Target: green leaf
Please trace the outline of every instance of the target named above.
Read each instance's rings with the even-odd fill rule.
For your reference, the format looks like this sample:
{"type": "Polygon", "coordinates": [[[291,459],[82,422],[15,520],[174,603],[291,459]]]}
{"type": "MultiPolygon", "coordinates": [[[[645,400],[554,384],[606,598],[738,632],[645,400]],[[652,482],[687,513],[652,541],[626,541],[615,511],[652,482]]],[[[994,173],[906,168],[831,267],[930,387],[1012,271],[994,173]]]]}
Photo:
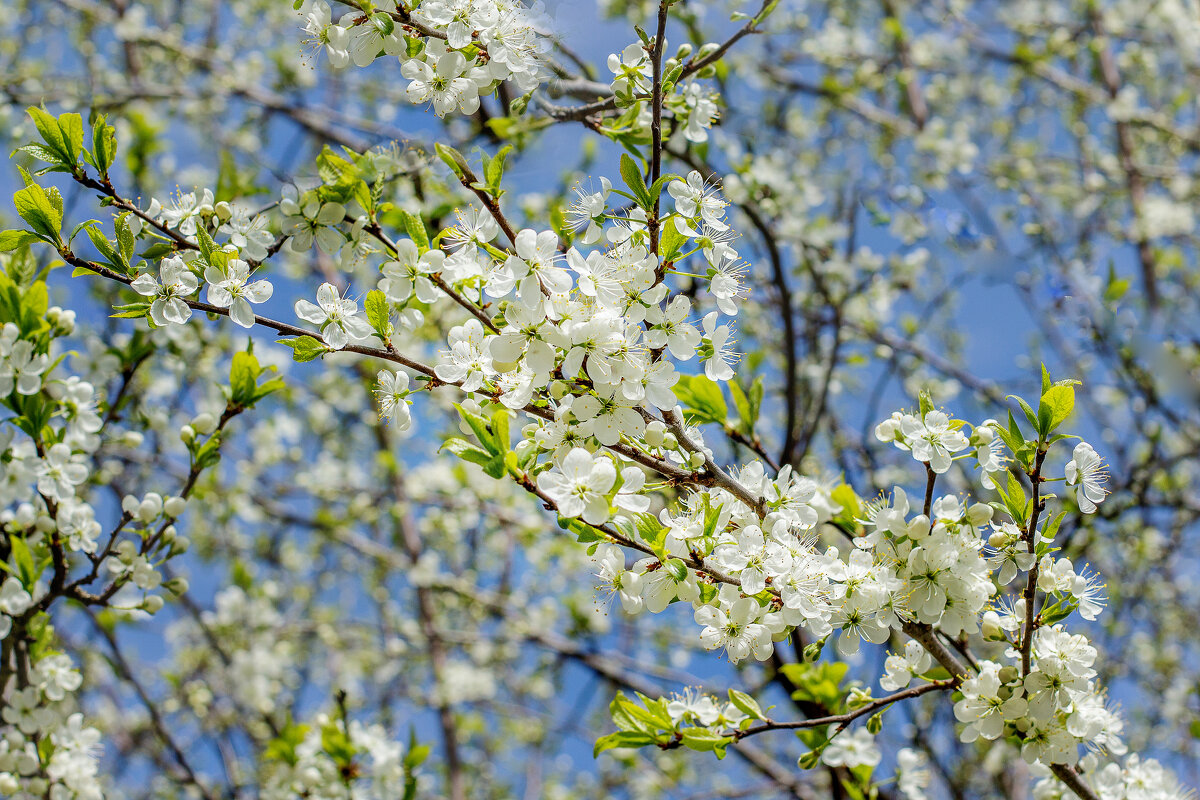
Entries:
{"type": "Polygon", "coordinates": [[[1005,445],[1011,452],[1015,453],[1021,449],[1026,441],[1010,410],[1008,415],[1009,419],[1009,424],[1007,428],[999,425],[993,427],[1005,445]]]}
{"type": "Polygon", "coordinates": [[[753,419],[748,397],[736,380],[731,380],[728,384],[735,408],[737,410],[742,429],[748,434],[752,431],[755,420],[753,419]]]}
{"type": "Polygon", "coordinates": [[[1056,515],[1047,519],[1042,532],[1042,536],[1048,540],[1052,540],[1055,536],[1063,520],[1066,516],[1066,512],[1060,512],[1056,515]]]}
{"type": "Polygon", "coordinates": [[[496,155],[485,161],[484,170],[484,177],[489,192],[494,198],[499,198],[502,193],[500,188],[506,160],[514,145],[508,144],[501,148],[496,155]]]}
{"type": "Polygon", "coordinates": [[[918,397],[919,411],[922,418],[929,412],[935,409],[930,393],[926,390],[922,389],[919,393],[918,397]]]}
{"type": "Polygon", "coordinates": [[[393,32],[395,28],[393,20],[389,14],[382,12],[378,12],[371,15],[370,19],[371,23],[378,31],[383,36],[390,36],[393,32]]]}
{"type": "Polygon", "coordinates": [[[22,309],[26,318],[26,328],[31,329],[36,326],[36,320],[45,314],[49,306],[49,300],[47,287],[44,281],[37,281],[29,286],[25,291],[22,297],[22,309]]]}
{"type": "Polygon", "coordinates": [[[677,216],[671,215],[661,227],[659,248],[662,263],[675,262],[681,253],[682,248],[687,241],[687,236],[679,232],[676,224],[677,216]]]}
{"type": "Polygon", "coordinates": [[[558,516],[556,521],[559,527],[576,535],[578,542],[583,543],[599,542],[608,540],[606,536],[596,529],[577,519],[571,519],[560,516],[558,516]]]}
{"type": "Polygon", "coordinates": [[[151,302],[137,302],[129,304],[114,306],[114,308],[118,313],[110,315],[110,318],[119,319],[133,319],[145,317],[148,315],[151,306],[151,302]]]}
{"type": "Polygon", "coordinates": [[[201,224],[196,227],[196,235],[197,243],[203,258],[206,263],[213,264],[213,257],[218,248],[215,242],[201,224]]]}
{"type": "Polygon", "coordinates": [[[50,164],[59,165],[63,162],[59,154],[40,144],[31,143],[18,148],[17,151],[26,153],[32,157],[50,164]]]}
{"type": "Polygon", "coordinates": [[[289,720],[288,724],[281,729],[276,737],[269,742],[263,756],[268,760],[282,761],[293,766],[300,761],[296,751],[303,742],[309,726],[296,724],[289,720]]]}
{"type": "Polygon", "coordinates": [[[78,162],[78,158],[82,149],[83,135],[83,129],[82,118],[80,114],[71,112],[59,115],[57,123],[62,135],[66,150],[65,151],[69,158],[69,164],[74,165],[78,162]]]}
{"type": "Polygon", "coordinates": [[[92,163],[100,173],[102,177],[107,177],[108,172],[114,162],[116,153],[115,128],[106,124],[106,117],[97,114],[92,124],[92,163]]]}
{"type": "Polygon", "coordinates": [[[459,151],[454,148],[439,142],[435,144],[435,151],[442,161],[447,164],[460,179],[463,179],[470,168],[468,163],[459,151]]]}
{"type": "Polygon", "coordinates": [[[497,448],[497,453],[507,453],[510,448],[510,411],[506,408],[500,407],[492,415],[490,423],[493,440],[497,448]]]}
{"type": "Polygon", "coordinates": [[[683,404],[686,418],[693,423],[715,423],[724,425],[728,415],[728,409],[720,386],[702,374],[693,376],[681,376],[673,390],[683,404]]]}
{"type": "Polygon", "coordinates": [[[73,164],[69,146],[64,137],[62,129],[56,119],[42,108],[36,107],[29,107],[27,111],[43,140],[51,151],[58,156],[57,162],[66,165],[73,164]]]}
{"type": "Polygon", "coordinates": [[[248,406],[253,398],[257,384],[257,379],[262,370],[256,358],[249,352],[241,351],[234,354],[231,362],[230,382],[231,398],[234,403],[241,406],[248,406]]]}
{"type": "Polygon", "coordinates": [[[593,751],[593,758],[608,750],[618,748],[638,748],[655,744],[655,740],[650,734],[632,731],[618,731],[600,738],[596,741],[593,751]]]}
{"type": "Polygon", "coordinates": [[[664,527],[655,515],[644,512],[637,512],[619,516],[618,520],[632,522],[632,529],[624,532],[632,539],[641,538],[660,558],[665,555],[663,550],[668,529],[664,527]]]}
{"type": "Polygon", "coordinates": [[[848,665],[844,662],[834,663],[806,663],[785,664],[780,670],[796,688],[791,695],[793,699],[803,702],[813,702],[821,704],[828,711],[837,711],[841,705],[843,693],[841,683],[848,669],[848,665]]]}
{"type": "Polygon", "coordinates": [[[771,15],[779,4],[780,0],[770,0],[755,17],[752,25],[757,26],[761,24],[771,15]]]}
{"type": "Polygon", "coordinates": [[[350,765],[359,751],[344,730],[335,722],[331,720],[321,730],[322,749],[329,755],[334,762],[340,766],[346,767],[350,765]]]}
{"type": "Polygon", "coordinates": [[[1035,431],[1041,432],[1039,421],[1037,415],[1029,404],[1025,400],[1018,396],[1010,395],[1009,398],[1016,400],[1023,411],[1028,421],[1035,431]]]}
{"type": "Polygon", "coordinates": [[[846,484],[840,484],[831,491],[830,496],[832,500],[840,505],[844,511],[848,513],[852,518],[858,517],[861,510],[861,501],[852,487],[846,484]]]}
{"type": "Polygon", "coordinates": [[[61,245],[61,231],[62,217],[61,206],[56,206],[51,197],[42,187],[35,183],[17,191],[13,197],[14,204],[19,215],[34,231],[57,245],[61,245]]]}
{"type": "Polygon", "coordinates": [[[384,293],[378,290],[373,290],[366,295],[364,302],[365,312],[369,323],[384,342],[389,340],[394,330],[390,317],[391,313],[391,306],[384,293]]]}
{"type": "Polygon", "coordinates": [[[648,211],[652,208],[653,203],[641,172],[633,158],[628,153],[622,153],[620,160],[620,173],[624,182],[633,193],[639,204],[642,208],[648,211]]]}
{"type": "Polygon", "coordinates": [[[497,445],[487,422],[483,417],[468,410],[458,404],[453,404],[470,428],[487,451],[493,456],[500,454],[501,450],[497,445]]]}
{"type": "Polygon", "coordinates": [[[477,446],[463,439],[455,437],[448,440],[439,448],[439,452],[445,450],[462,459],[485,467],[491,460],[493,456],[477,446]]]}
{"type": "Polygon", "coordinates": [[[705,728],[687,728],[682,731],[682,738],[681,743],[686,747],[694,751],[707,752],[720,751],[722,754],[726,746],[734,740],[731,738],[705,728]]]}
{"type": "Polygon", "coordinates": [[[763,720],[765,717],[760,706],[755,699],[746,693],[735,689],[728,689],[729,700],[740,710],[748,716],[756,720],[763,720]]]}
{"type": "Polygon", "coordinates": [[[155,261],[171,255],[175,252],[175,247],[170,243],[166,241],[155,241],[144,249],[139,255],[143,258],[151,261],[155,261]]]}
{"type": "Polygon", "coordinates": [[[30,589],[36,584],[39,574],[31,552],[24,538],[19,536],[11,536],[9,540],[11,553],[17,570],[17,574],[25,588],[30,589]]]}
{"type": "Polygon", "coordinates": [[[662,562],[662,566],[676,583],[685,581],[688,574],[688,570],[686,565],[680,558],[671,558],[662,562]]]}
{"type": "Polygon", "coordinates": [[[1042,435],[1049,435],[1063,422],[1067,419],[1074,407],[1074,388],[1069,385],[1053,385],[1044,391],[1038,408],[1038,419],[1042,435]]]}
{"type": "Polygon", "coordinates": [[[6,230],[0,232],[0,252],[11,252],[34,242],[43,241],[40,237],[30,231],[18,230],[6,230]]]}
{"type": "Polygon", "coordinates": [[[1064,600],[1059,603],[1053,604],[1041,611],[1039,615],[1040,619],[1042,625],[1049,626],[1055,625],[1068,617],[1078,608],[1078,604],[1070,600],[1064,600]]]}
{"type": "Polygon", "coordinates": [[[133,257],[135,245],[135,238],[129,223],[129,213],[122,213],[116,217],[114,224],[119,251],[125,264],[127,268],[133,257]]]}
{"type": "Polygon", "coordinates": [[[1007,475],[1006,487],[1002,490],[997,483],[997,490],[1001,495],[1007,509],[1014,520],[1023,526],[1025,519],[1025,511],[1027,500],[1024,488],[1011,470],[1007,475]]]}
{"type": "Polygon", "coordinates": [[[418,247],[420,253],[426,252],[429,248],[429,235],[422,219],[402,209],[399,212],[407,234],[418,247]]]}
{"type": "Polygon", "coordinates": [[[331,351],[327,346],[311,336],[299,336],[301,337],[278,339],[278,343],[293,349],[293,360],[302,363],[311,361],[331,351]]]}
{"type": "Polygon", "coordinates": [[[88,236],[92,243],[110,265],[119,270],[124,271],[124,265],[118,253],[104,235],[102,231],[94,224],[85,226],[84,231],[88,236]]]}

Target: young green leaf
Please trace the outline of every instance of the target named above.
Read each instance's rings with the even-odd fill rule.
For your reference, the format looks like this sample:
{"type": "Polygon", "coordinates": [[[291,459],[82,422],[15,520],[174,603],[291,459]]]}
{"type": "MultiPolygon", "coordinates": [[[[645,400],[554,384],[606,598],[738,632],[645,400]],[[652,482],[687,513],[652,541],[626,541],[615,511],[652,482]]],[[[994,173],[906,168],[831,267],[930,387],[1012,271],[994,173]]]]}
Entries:
{"type": "Polygon", "coordinates": [[[389,340],[395,329],[390,319],[391,309],[390,304],[383,292],[378,290],[373,290],[366,295],[364,302],[364,307],[368,322],[384,342],[389,340]]]}
{"type": "Polygon", "coordinates": [[[293,360],[302,363],[311,361],[331,351],[331,349],[316,339],[310,336],[299,336],[301,337],[278,339],[278,343],[291,348],[293,352],[293,360]]]}
{"type": "Polygon", "coordinates": [[[62,215],[61,206],[54,203],[51,195],[39,185],[31,184],[13,194],[13,202],[20,217],[41,237],[57,245],[62,245],[61,234],[62,215]]]}

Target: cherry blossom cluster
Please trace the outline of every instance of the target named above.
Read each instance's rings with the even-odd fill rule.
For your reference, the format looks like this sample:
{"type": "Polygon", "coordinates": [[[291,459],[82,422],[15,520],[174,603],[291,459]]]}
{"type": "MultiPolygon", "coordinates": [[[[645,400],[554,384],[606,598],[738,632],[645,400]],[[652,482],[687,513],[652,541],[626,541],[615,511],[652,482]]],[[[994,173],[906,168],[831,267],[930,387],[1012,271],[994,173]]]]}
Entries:
{"type": "MultiPolygon", "coordinates": [[[[89,492],[97,453],[104,439],[118,435],[104,429],[96,387],[78,374],[69,374],[58,340],[74,332],[74,313],[48,305],[45,283],[27,280],[19,286],[6,274],[0,280],[18,305],[8,305],[0,335],[0,377],[8,415],[0,432],[0,498],[5,508],[0,514],[4,535],[4,578],[0,584],[0,636],[19,669],[0,668],[0,690],[6,697],[0,720],[0,790],[5,796],[99,798],[100,732],[86,722],[73,696],[82,681],[70,658],[56,649],[54,633],[44,612],[53,599],[67,590],[84,603],[99,597],[88,590],[99,579],[113,607],[155,613],[164,605],[158,590],[185,591],[183,579],[163,585],[162,562],[187,550],[187,543],[171,525],[187,505],[181,497],[153,494],[123,497],[117,529],[106,533],[89,492]]],[[[130,430],[118,439],[135,446],[142,437],[130,430]]],[[[11,259],[3,265],[14,273],[11,259]]]]}
{"type": "Polygon", "coordinates": [[[344,14],[335,24],[330,7],[324,0],[306,0],[303,10],[308,41],[325,51],[333,67],[368,67],[381,55],[398,57],[403,77],[409,81],[406,93],[413,104],[429,104],[439,118],[453,111],[472,115],[479,107],[480,96],[490,94],[503,82],[510,81],[523,93],[537,88],[546,78],[544,55],[548,49],[543,16],[517,0],[424,0],[411,9],[392,0],[380,0],[344,14]]]}
{"type": "Polygon", "coordinates": [[[1126,752],[1120,737],[1122,725],[1120,717],[1106,706],[1104,697],[1093,682],[1096,651],[1082,634],[1070,634],[1059,625],[1037,631],[1033,647],[1033,668],[1023,678],[1017,666],[985,661],[979,662],[977,674],[967,679],[961,687],[962,699],[955,704],[955,715],[965,725],[959,737],[966,742],[1012,735],[1020,739],[1022,756],[1030,763],[1075,764],[1079,758],[1079,744],[1086,744],[1119,756],[1126,752]]]}
{"type": "MultiPolygon", "coordinates": [[[[630,107],[623,118],[633,128],[649,129],[651,112],[648,101],[652,88],[652,62],[646,44],[640,41],[629,44],[618,53],[609,54],[607,61],[608,70],[614,75],[610,84],[618,105],[630,107]]],[[[685,139],[690,142],[703,143],[708,141],[710,129],[720,116],[720,96],[718,92],[697,80],[689,78],[677,83],[669,81],[662,98],[662,105],[674,118],[685,139]]],[[[680,68],[683,61],[693,54],[692,45],[686,44],[676,50],[675,56],[663,65],[668,75],[680,68]]],[[[711,43],[703,46],[695,54],[695,60],[706,59],[719,46],[711,43]]],[[[708,76],[702,69],[699,75],[708,76]]]]}
{"type": "MultiPolygon", "coordinates": [[[[732,661],[769,658],[774,644],[800,626],[820,642],[836,632],[838,652],[852,656],[863,641],[882,643],[914,623],[956,639],[982,631],[985,640],[1008,642],[1003,660],[980,660],[962,680],[955,709],[963,741],[1004,738],[1017,742],[1029,763],[1075,765],[1082,747],[1123,755],[1122,722],[1094,680],[1096,651],[1082,634],[1068,632],[1061,622],[1074,612],[1091,621],[1103,610],[1102,587],[1094,574],[1077,572],[1070,560],[1054,558],[1053,535],[1061,515],[1037,529],[1036,520],[1006,519],[1010,506],[927,496],[925,510],[913,509],[903,487],[860,510],[859,531],[844,557],[835,546],[819,550],[811,533],[818,523],[829,522],[839,504],[828,488],[783,469],[773,481],[756,461],[736,473],[737,483],[762,505],[755,506],[717,487],[688,494],[677,510],[663,510],[658,521],[623,510],[638,506],[620,498],[621,479],[610,457],[575,448],[565,458],[563,478],[543,472],[544,490],[593,525],[614,518],[614,526],[660,548],[657,554],[627,567],[620,548],[601,543],[593,555],[602,589],[619,597],[625,612],[660,611],[676,600],[692,604],[704,646],[724,650],[732,661]],[[1030,587],[1046,594],[1035,629],[1029,628],[1025,595],[1004,593],[1019,571],[1030,575],[1030,587]]],[[[891,437],[926,465],[931,477],[949,470],[951,457],[976,442],[997,457],[990,438],[960,434],[965,424],[938,410],[923,408],[919,414],[898,413],[879,427],[880,439],[891,437]]],[[[888,656],[880,685],[887,691],[903,690],[935,666],[928,647],[910,639],[902,652],[888,656]]],[[[823,763],[848,766],[879,763],[866,728],[845,735],[839,727],[820,751],[823,763]]],[[[1080,442],[1065,469],[1072,483],[1080,484],[1082,472],[1103,466],[1091,446],[1080,442]]],[[[992,431],[990,420],[975,429],[992,431]]]]}
{"type": "Polygon", "coordinates": [[[0,717],[0,790],[5,796],[23,800],[49,796],[77,798],[81,800],[100,800],[103,796],[99,776],[99,761],[102,751],[100,731],[88,725],[77,707],[74,695],[83,681],[68,655],[48,652],[44,657],[31,664],[25,685],[8,696],[0,717]]]}

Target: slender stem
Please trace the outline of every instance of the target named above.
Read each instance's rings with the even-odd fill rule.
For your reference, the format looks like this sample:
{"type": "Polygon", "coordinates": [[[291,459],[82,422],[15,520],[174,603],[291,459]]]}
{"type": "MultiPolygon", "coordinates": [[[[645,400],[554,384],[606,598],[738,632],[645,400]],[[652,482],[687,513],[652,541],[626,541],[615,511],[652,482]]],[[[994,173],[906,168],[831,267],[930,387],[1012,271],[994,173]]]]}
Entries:
{"type": "Polygon", "coordinates": [[[1075,767],[1061,764],[1051,764],[1050,768],[1057,778],[1061,781],[1082,800],[1100,800],[1099,796],[1086,782],[1075,767]]]}
{"type": "MultiPolygon", "coordinates": [[[[1023,595],[1025,606],[1025,618],[1021,642],[1022,676],[1028,675],[1031,668],[1031,651],[1036,619],[1035,610],[1036,590],[1039,570],[1039,566],[1035,557],[1030,567],[1023,595]]],[[[1035,555],[1037,531],[1037,526],[1041,512],[1045,507],[1045,503],[1040,496],[1041,472],[1046,453],[1044,445],[1040,445],[1036,454],[1034,468],[1030,475],[1034,499],[1032,512],[1023,536],[1029,555],[1035,555]]]]}
{"type": "MultiPolygon", "coordinates": [[[[855,720],[894,703],[913,698],[932,692],[949,690],[958,686],[958,678],[951,678],[911,687],[877,699],[852,711],[842,714],[782,722],[767,719],[762,724],[743,729],[730,729],[723,734],[737,741],[746,737],[777,730],[797,730],[837,725],[836,730],[831,734],[830,739],[844,730],[855,720]]],[[[676,740],[666,745],[662,749],[671,749],[681,746],[681,740],[676,740]]]]}
{"type": "MultiPolygon", "coordinates": [[[[661,176],[663,88],[662,60],[670,0],[660,0],[658,12],[657,29],[652,49],[650,54],[652,73],[650,144],[651,148],[650,181],[651,187],[661,176]]],[[[660,196],[655,192],[647,226],[649,235],[651,252],[657,255],[659,251],[659,228],[660,196]]],[[[658,264],[659,280],[665,265],[658,264]]]]}
{"type": "Polygon", "coordinates": [[[923,507],[923,513],[927,518],[931,518],[931,512],[934,490],[937,478],[937,474],[932,468],[930,462],[924,462],[927,475],[927,481],[923,507]]]}

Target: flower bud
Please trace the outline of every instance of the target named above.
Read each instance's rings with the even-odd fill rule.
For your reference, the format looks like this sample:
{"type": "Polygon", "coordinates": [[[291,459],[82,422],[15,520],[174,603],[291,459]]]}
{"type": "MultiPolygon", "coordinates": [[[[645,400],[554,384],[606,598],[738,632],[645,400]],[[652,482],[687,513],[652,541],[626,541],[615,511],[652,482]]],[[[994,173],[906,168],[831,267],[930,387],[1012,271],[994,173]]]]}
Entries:
{"type": "Polygon", "coordinates": [[[182,515],[186,508],[187,502],[184,498],[176,496],[171,496],[164,502],[163,507],[167,515],[173,518],[177,518],[182,515]]]}
{"type": "Polygon", "coordinates": [[[915,540],[922,539],[929,535],[932,527],[929,517],[924,514],[919,514],[912,519],[909,524],[907,529],[907,533],[909,537],[915,540]]]}
{"type": "Polygon", "coordinates": [[[984,503],[977,503],[970,506],[967,511],[967,521],[974,527],[979,527],[991,521],[994,511],[991,506],[984,503]]]}
{"type": "Polygon", "coordinates": [[[1004,639],[1004,633],[1000,624],[1000,619],[998,615],[995,611],[989,611],[984,614],[981,624],[982,636],[989,641],[1000,641],[1004,639]]]}
{"type": "Polygon", "coordinates": [[[163,586],[177,596],[184,594],[190,589],[190,583],[185,577],[176,577],[164,582],[163,586]]]}
{"type": "Polygon", "coordinates": [[[205,435],[210,434],[216,430],[217,424],[217,420],[215,416],[208,412],[202,412],[194,417],[191,422],[191,425],[198,434],[205,435]]]}
{"type": "Polygon", "coordinates": [[[186,444],[191,444],[194,440],[196,436],[196,432],[191,425],[183,425],[180,429],[180,439],[186,444]]]}
{"type": "Polygon", "coordinates": [[[38,531],[42,533],[49,533],[55,530],[57,526],[55,520],[47,515],[43,514],[38,516],[35,522],[35,526],[38,531]]]}
{"type": "Polygon", "coordinates": [[[1004,667],[999,671],[998,676],[1002,683],[1007,684],[1014,682],[1019,676],[1019,672],[1015,666],[1009,665],[1004,667]]]}
{"type": "Polygon", "coordinates": [[[141,506],[144,513],[152,514],[152,517],[156,517],[161,514],[163,509],[164,499],[160,494],[153,492],[145,494],[141,506]]]}
{"type": "Polygon", "coordinates": [[[162,609],[165,603],[162,597],[157,595],[149,595],[142,601],[142,608],[148,613],[153,615],[162,609]]]}
{"type": "Polygon", "coordinates": [[[693,452],[689,457],[688,464],[693,469],[699,469],[705,465],[705,457],[703,453],[697,452],[693,452]]]}
{"type": "Polygon", "coordinates": [[[653,448],[658,448],[663,446],[665,440],[666,428],[665,423],[660,420],[654,420],[647,425],[644,437],[647,444],[653,448]]]}
{"type": "Polygon", "coordinates": [[[140,431],[129,430],[122,433],[120,437],[120,443],[124,446],[132,449],[140,447],[144,442],[144,434],[140,431]]]}
{"type": "Polygon", "coordinates": [[[228,221],[232,216],[232,210],[228,202],[224,201],[220,201],[215,206],[214,210],[217,217],[223,222],[228,221]]]}
{"type": "Polygon", "coordinates": [[[662,447],[667,450],[673,451],[678,449],[678,441],[673,433],[668,432],[664,435],[663,440],[662,447]]]}
{"type": "Polygon", "coordinates": [[[537,449],[537,442],[532,439],[523,439],[513,448],[516,454],[519,462],[524,460],[533,451],[537,449]]]}
{"type": "Polygon", "coordinates": [[[900,430],[900,423],[898,419],[890,418],[879,423],[876,427],[874,433],[877,440],[881,442],[886,443],[894,441],[900,430]]]}

